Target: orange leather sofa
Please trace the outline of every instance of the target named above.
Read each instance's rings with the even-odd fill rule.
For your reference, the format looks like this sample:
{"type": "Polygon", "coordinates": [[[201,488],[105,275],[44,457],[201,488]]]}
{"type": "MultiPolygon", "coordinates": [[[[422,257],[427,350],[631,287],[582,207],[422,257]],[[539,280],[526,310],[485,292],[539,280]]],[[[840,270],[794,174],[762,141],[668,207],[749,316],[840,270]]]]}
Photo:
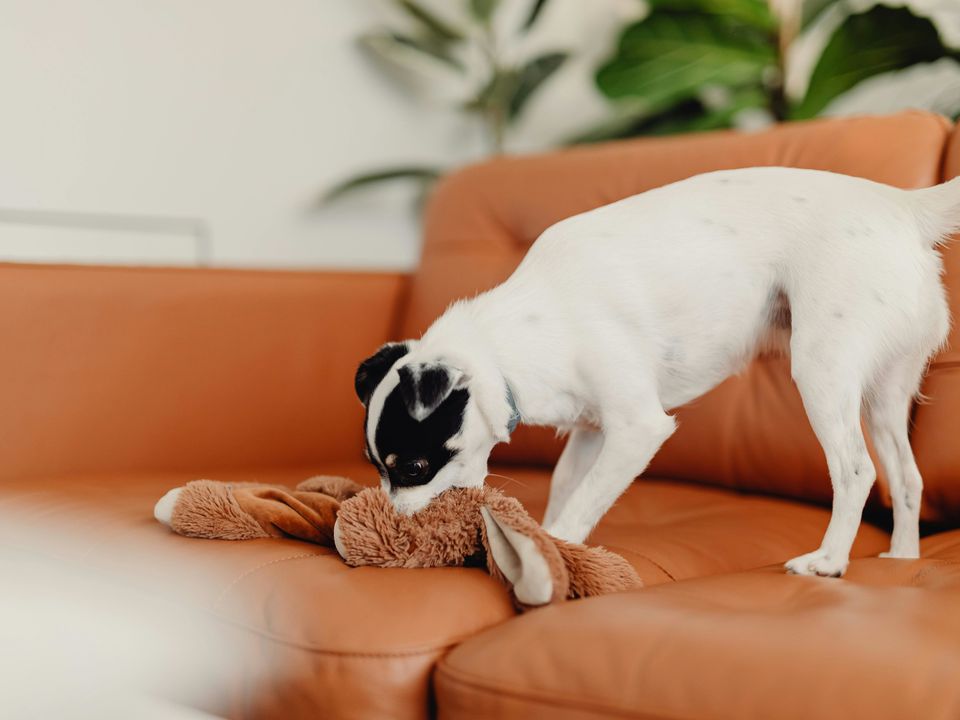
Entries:
{"type": "MultiPolygon", "coordinates": [[[[351,381],[357,363],[387,340],[418,335],[455,297],[473,294],[506,278],[542,229],[565,216],[694,174],[721,168],[768,165],[821,168],[905,187],[927,186],[960,173],[960,132],[939,116],[908,113],[887,117],[828,120],[783,126],[767,132],[634,140],[531,157],[499,159],[452,174],[437,189],[428,208],[423,262],[412,275],[7,265],[0,268],[0,509],[15,506],[22,521],[52,530],[32,549],[89,570],[116,573],[129,583],[201,609],[246,637],[246,650],[215,713],[244,718],[683,718],[960,718],[960,529],[960,416],[960,333],[931,366],[914,419],[913,442],[925,480],[923,558],[914,562],[877,559],[887,545],[891,505],[880,477],[844,580],[787,576],[781,562],[817,546],[827,523],[831,484],[783,359],[763,359],[679,413],[680,429],[590,537],[632,561],[646,584],[636,591],[548,607],[516,617],[504,589],[478,569],[348,569],[332,551],[290,540],[200,541],[172,535],[151,518],[152,505],[166,490],[196,476],[293,482],[317,473],[338,473],[373,483],[372,471],[362,459],[361,412],[351,381]],[[184,576],[205,577],[202,585],[176,581],[184,576]]],[[[551,433],[521,428],[510,445],[498,447],[493,482],[541,514],[558,445],[551,433]]],[[[960,248],[943,253],[955,315],[960,294],[960,248]]]]}

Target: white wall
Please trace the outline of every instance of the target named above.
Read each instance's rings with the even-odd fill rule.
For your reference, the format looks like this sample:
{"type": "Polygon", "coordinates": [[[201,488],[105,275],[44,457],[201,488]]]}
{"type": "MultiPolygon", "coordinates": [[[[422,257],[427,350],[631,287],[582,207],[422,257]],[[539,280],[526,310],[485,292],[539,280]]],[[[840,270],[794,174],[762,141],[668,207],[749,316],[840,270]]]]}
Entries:
{"type": "MultiPolygon", "coordinates": [[[[484,155],[479,129],[440,104],[413,100],[359,52],[353,39],[384,20],[389,2],[378,0],[0,0],[0,259],[133,263],[407,268],[417,263],[419,234],[407,187],[354,196],[332,207],[318,208],[316,199],[337,180],[362,170],[398,164],[453,166],[484,155]]],[[[638,0],[552,0],[537,31],[510,50],[519,57],[554,48],[573,50],[576,56],[530,105],[511,143],[514,150],[537,150],[603,117],[605,105],[592,86],[592,70],[611,47],[616,29],[643,9],[638,0]]],[[[840,108],[844,111],[889,110],[915,103],[909,91],[881,86],[840,108]]],[[[914,4],[943,9],[953,39],[960,24],[956,0],[914,0],[914,4]]],[[[928,94],[960,78],[953,65],[932,76],[923,73],[928,94]]],[[[503,23],[523,15],[531,0],[507,0],[503,23]]],[[[425,0],[448,11],[462,2],[425,0]]],[[[428,84],[441,97],[446,89],[438,78],[428,84]]],[[[911,79],[908,89],[924,85],[911,79]]]]}
{"type": "MultiPolygon", "coordinates": [[[[286,266],[412,267],[419,254],[418,230],[405,187],[354,197],[328,208],[317,208],[317,198],[334,182],[361,170],[397,164],[455,165],[483,155],[479,130],[441,106],[419,104],[395,86],[356,47],[354,38],[384,20],[385,3],[351,0],[0,0],[0,258],[179,264],[286,266]]],[[[557,0],[544,18],[544,31],[531,38],[532,45],[592,45],[594,60],[585,57],[564,71],[567,78],[545,95],[517,145],[527,149],[546,144],[578,118],[569,112],[572,93],[586,98],[576,104],[585,122],[601,116],[604,107],[589,83],[589,67],[608,46],[622,8],[637,13],[634,0],[609,0],[589,5],[578,0],[557,0]]]]}

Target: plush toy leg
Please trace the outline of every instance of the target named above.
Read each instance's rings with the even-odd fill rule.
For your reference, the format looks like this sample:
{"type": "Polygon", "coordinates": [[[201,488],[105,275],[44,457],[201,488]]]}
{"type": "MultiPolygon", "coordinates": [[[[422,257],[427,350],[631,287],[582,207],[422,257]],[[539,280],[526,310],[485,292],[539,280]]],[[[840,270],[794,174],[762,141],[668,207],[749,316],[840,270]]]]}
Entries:
{"type": "Polygon", "coordinates": [[[343,478],[323,477],[305,481],[296,492],[277,486],[254,484],[231,484],[199,479],[169,492],[155,505],[154,516],[178,534],[202,538],[240,540],[270,537],[291,537],[331,547],[333,543],[333,530],[340,503],[335,496],[348,497],[361,487],[343,478]]]}
{"type": "Polygon", "coordinates": [[[631,564],[622,557],[602,547],[593,547],[557,541],[558,547],[568,571],[570,586],[569,594],[571,598],[585,597],[623,591],[641,586],[642,582],[631,564]]]}
{"type": "Polygon", "coordinates": [[[170,491],[155,506],[154,515],[161,522],[179,534],[194,537],[217,539],[242,540],[268,537],[266,530],[247,512],[240,505],[234,495],[235,488],[229,484],[206,480],[198,480],[170,491]]]}
{"type": "Polygon", "coordinates": [[[321,493],[342,502],[352,497],[366,487],[344,477],[332,476],[314,476],[300,483],[297,487],[297,491],[321,493]]]}
{"type": "Polygon", "coordinates": [[[235,489],[234,494],[238,503],[265,531],[274,536],[288,536],[333,548],[333,532],[340,503],[330,496],[317,492],[281,490],[269,487],[251,487],[235,489]]]}
{"type": "Polygon", "coordinates": [[[183,490],[181,486],[167,492],[156,504],[154,510],[154,518],[167,527],[171,527],[173,511],[179,497],[183,490]]]}

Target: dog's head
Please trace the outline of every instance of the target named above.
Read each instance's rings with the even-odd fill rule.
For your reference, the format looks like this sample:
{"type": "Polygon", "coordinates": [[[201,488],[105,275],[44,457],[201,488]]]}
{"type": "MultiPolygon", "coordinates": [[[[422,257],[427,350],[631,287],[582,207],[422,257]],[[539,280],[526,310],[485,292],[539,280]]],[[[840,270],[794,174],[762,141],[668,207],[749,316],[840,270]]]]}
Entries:
{"type": "Polygon", "coordinates": [[[367,456],[379,472],[383,488],[398,511],[409,514],[425,507],[436,495],[451,487],[480,487],[486,476],[489,453],[497,442],[508,440],[514,414],[502,376],[475,368],[473,373],[464,363],[419,351],[416,341],[386,344],[359,365],[355,379],[355,390],[366,408],[365,435],[367,456]]]}

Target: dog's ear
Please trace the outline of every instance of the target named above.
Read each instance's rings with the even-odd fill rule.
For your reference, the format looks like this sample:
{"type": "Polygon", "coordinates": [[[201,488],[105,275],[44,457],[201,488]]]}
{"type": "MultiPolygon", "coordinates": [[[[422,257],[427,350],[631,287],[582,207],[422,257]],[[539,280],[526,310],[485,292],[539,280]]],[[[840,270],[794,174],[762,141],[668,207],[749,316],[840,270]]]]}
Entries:
{"type": "Polygon", "coordinates": [[[462,371],[440,363],[410,363],[398,368],[400,378],[399,387],[406,408],[411,417],[418,421],[422,421],[433,413],[453,391],[465,387],[467,378],[462,371]]]}
{"type": "Polygon", "coordinates": [[[563,560],[554,541],[523,509],[519,503],[511,499],[481,506],[481,512],[484,524],[488,568],[494,576],[500,575],[511,586],[516,600],[523,606],[537,606],[563,599],[568,595],[569,580],[563,560]]]}
{"type": "Polygon", "coordinates": [[[355,386],[356,394],[363,404],[367,405],[372,394],[394,363],[409,352],[409,345],[405,342],[386,343],[373,355],[365,360],[359,365],[355,377],[355,386]]]}

